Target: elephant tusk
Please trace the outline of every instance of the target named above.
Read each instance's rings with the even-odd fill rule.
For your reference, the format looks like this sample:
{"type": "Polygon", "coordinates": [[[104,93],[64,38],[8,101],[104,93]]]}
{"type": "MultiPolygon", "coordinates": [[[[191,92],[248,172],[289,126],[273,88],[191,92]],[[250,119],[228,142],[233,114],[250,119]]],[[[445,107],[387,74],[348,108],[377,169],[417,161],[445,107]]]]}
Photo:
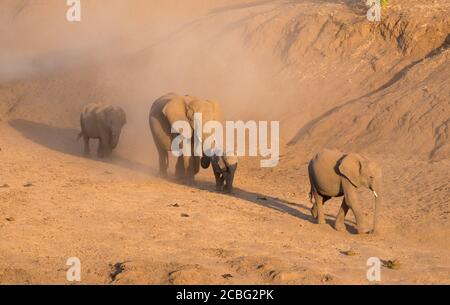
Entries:
{"type": "Polygon", "coordinates": [[[373,191],[374,196],[377,198],[379,197],[376,191],[373,191]]]}

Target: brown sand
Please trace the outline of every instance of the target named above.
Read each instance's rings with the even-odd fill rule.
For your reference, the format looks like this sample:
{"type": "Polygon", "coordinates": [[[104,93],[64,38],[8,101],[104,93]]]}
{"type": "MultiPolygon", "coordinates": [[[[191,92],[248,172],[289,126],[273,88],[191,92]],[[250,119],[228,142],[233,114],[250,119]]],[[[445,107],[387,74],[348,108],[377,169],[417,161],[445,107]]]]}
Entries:
{"type": "MultiPolygon", "coordinates": [[[[95,1],[83,1],[83,22],[69,25],[64,18],[65,8],[45,1],[6,1],[1,3],[0,98],[0,283],[66,283],[67,258],[80,257],[83,283],[223,284],[266,283],[296,284],[313,283],[366,283],[367,259],[373,257],[400,262],[400,270],[382,269],[382,283],[449,283],[450,143],[449,139],[450,109],[449,21],[450,1],[392,1],[380,24],[367,23],[360,1],[200,1],[111,1],[107,9],[95,1]],[[195,188],[156,178],[157,160],[147,122],[148,108],[156,97],[171,91],[220,99],[228,119],[282,120],[282,157],[279,167],[261,170],[258,159],[241,159],[236,180],[236,195],[230,196],[214,192],[212,172],[203,171],[195,188]],[[309,214],[307,164],[310,157],[324,146],[363,153],[379,161],[385,173],[385,200],[381,220],[382,232],[377,236],[356,236],[353,215],[347,220],[348,232],[340,233],[331,228],[340,203],[337,199],[326,205],[327,225],[316,225],[309,214]],[[81,142],[76,143],[79,111],[84,104],[97,101],[121,105],[130,117],[113,160],[83,159],[81,142]],[[115,276],[118,265],[124,269],[115,276]]],[[[372,200],[368,191],[361,191],[361,199],[367,202],[365,214],[372,215],[372,200]]]]}

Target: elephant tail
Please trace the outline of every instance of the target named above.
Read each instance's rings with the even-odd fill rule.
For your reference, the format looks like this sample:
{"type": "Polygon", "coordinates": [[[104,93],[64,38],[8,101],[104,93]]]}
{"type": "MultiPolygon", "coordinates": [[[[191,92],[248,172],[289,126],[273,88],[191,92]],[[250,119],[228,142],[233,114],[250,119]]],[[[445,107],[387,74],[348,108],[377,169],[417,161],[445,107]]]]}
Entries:
{"type": "Polygon", "coordinates": [[[312,185],[310,191],[308,195],[309,195],[309,199],[312,204],[313,194],[313,192],[312,185]]]}

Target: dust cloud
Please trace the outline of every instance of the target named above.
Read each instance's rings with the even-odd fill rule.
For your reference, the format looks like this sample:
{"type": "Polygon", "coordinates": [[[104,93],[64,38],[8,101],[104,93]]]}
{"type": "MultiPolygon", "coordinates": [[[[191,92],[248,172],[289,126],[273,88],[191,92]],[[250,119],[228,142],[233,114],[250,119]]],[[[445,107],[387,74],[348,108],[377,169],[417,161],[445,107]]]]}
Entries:
{"type": "MultiPolygon", "coordinates": [[[[111,284],[207,284],[343,284],[366,284],[366,263],[355,264],[355,259],[376,255],[386,261],[401,260],[402,270],[385,273],[384,283],[449,283],[449,206],[450,106],[449,0],[397,0],[388,7],[380,24],[370,24],[355,6],[364,1],[346,0],[82,0],[81,23],[67,22],[65,0],[0,0],[0,146],[1,150],[0,201],[2,240],[0,247],[0,283],[66,283],[64,258],[83,255],[83,283],[99,284],[111,278],[111,284]],[[234,195],[216,193],[211,170],[200,172],[197,186],[191,187],[156,178],[157,158],[148,124],[148,112],[154,100],[167,92],[187,93],[221,102],[227,120],[281,120],[280,165],[270,170],[260,168],[258,160],[247,158],[240,159],[234,195]],[[358,153],[379,163],[383,170],[385,203],[381,215],[382,234],[371,238],[353,236],[356,222],[350,216],[346,225],[347,232],[338,233],[332,228],[342,200],[334,199],[325,206],[329,225],[319,226],[310,215],[308,163],[312,156],[325,147],[358,153]],[[76,142],[81,107],[94,101],[123,106],[129,119],[112,159],[99,160],[92,142],[92,158],[82,158],[83,143],[76,142]],[[119,264],[126,267],[114,282],[109,267],[119,264]],[[352,258],[341,255],[349,249],[359,254],[352,258]]],[[[362,214],[372,214],[372,193],[361,189],[362,214]]]]}
{"type": "MultiPolygon", "coordinates": [[[[124,131],[120,151],[124,153],[152,151],[151,139],[146,147],[142,147],[143,137],[150,138],[147,119],[150,104],[158,97],[169,92],[192,95],[221,101],[227,119],[274,119],[275,98],[279,93],[272,81],[277,67],[266,59],[257,58],[246,49],[240,24],[247,15],[237,13],[230,17],[223,13],[235,9],[232,1],[190,1],[189,5],[180,1],[164,1],[124,0],[104,1],[81,0],[81,22],[75,23],[68,22],[65,15],[68,8],[64,1],[6,1],[2,5],[1,29],[8,29],[1,35],[0,66],[0,82],[39,82],[39,80],[58,79],[58,83],[46,86],[45,94],[38,85],[31,90],[39,90],[39,97],[29,94],[28,107],[36,112],[44,112],[48,123],[57,125],[63,121],[77,129],[78,113],[84,103],[99,102],[121,105],[126,111],[129,123],[124,131]],[[80,83],[84,85],[73,89],[80,83]]],[[[149,158],[142,153],[142,158],[149,158]]]]}

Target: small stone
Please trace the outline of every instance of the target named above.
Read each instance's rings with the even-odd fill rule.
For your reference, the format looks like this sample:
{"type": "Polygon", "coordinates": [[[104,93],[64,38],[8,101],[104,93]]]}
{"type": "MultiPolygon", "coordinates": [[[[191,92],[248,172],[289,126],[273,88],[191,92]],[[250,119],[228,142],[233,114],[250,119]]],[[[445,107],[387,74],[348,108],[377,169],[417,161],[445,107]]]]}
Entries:
{"type": "Polygon", "coordinates": [[[329,275],[331,274],[327,274],[322,276],[322,281],[323,283],[330,282],[333,280],[333,276],[329,275]]]}
{"type": "Polygon", "coordinates": [[[15,221],[15,218],[13,217],[6,217],[5,220],[9,222],[11,222],[15,221]]]}
{"type": "Polygon", "coordinates": [[[33,183],[29,182],[26,183],[22,186],[26,187],[30,187],[34,186],[33,183]]]}
{"type": "Polygon", "coordinates": [[[0,188],[9,188],[9,185],[5,183],[6,184],[1,185],[0,188]]]}
{"type": "Polygon", "coordinates": [[[190,217],[188,214],[184,213],[183,214],[182,212],[181,217],[185,217],[186,218],[190,217]]]}
{"type": "Polygon", "coordinates": [[[267,201],[268,200],[267,197],[264,197],[260,196],[256,198],[258,199],[256,200],[267,201]]]}
{"type": "Polygon", "coordinates": [[[385,260],[387,261],[382,261],[384,267],[389,269],[396,270],[400,269],[401,267],[400,261],[398,260],[385,260]]]}
{"type": "Polygon", "coordinates": [[[234,277],[230,274],[223,274],[222,277],[226,279],[227,279],[234,277]]]}
{"type": "Polygon", "coordinates": [[[173,207],[177,208],[180,207],[179,204],[176,203],[168,206],[173,207]]]}
{"type": "Polygon", "coordinates": [[[359,254],[355,251],[353,250],[349,250],[347,251],[341,251],[342,254],[348,256],[355,256],[359,254]]]}

